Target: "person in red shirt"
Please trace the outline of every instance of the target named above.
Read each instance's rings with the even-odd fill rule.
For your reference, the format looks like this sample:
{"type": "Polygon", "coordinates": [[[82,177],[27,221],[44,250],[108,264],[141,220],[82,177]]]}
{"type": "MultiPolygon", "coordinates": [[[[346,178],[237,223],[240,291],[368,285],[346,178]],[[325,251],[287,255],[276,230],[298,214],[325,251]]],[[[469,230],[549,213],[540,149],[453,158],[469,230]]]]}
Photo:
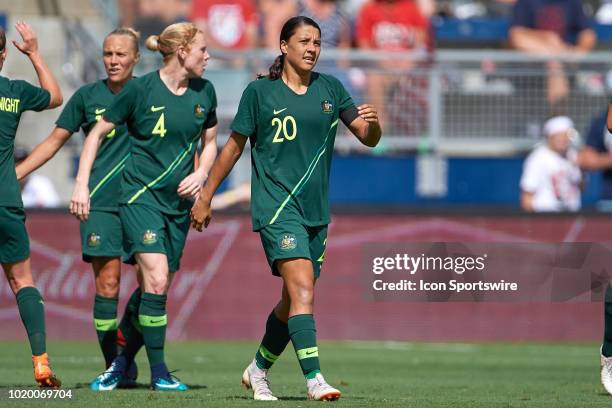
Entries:
{"type": "Polygon", "coordinates": [[[205,33],[207,42],[210,48],[229,50],[236,50],[254,47],[257,42],[257,13],[252,0],[193,0],[190,20],[200,29],[205,33]]]}
{"type": "MultiPolygon", "coordinates": [[[[422,14],[417,4],[410,0],[369,0],[363,5],[358,14],[356,24],[357,44],[359,48],[402,52],[402,51],[425,50],[427,45],[427,34],[429,22],[422,14]]],[[[368,75],[367,85],[369,98],[374,101],[378,101],[380,119],[384,122],[387,118],[383,109],[384,101],[391,86],[396,82],[398,78],[387,73],[377,73],[373,72],[368,75]]],[[[385,68],[410,70],[415,64],[407,60],[405,61],[380,61],[380,67],[385,68]]]]}

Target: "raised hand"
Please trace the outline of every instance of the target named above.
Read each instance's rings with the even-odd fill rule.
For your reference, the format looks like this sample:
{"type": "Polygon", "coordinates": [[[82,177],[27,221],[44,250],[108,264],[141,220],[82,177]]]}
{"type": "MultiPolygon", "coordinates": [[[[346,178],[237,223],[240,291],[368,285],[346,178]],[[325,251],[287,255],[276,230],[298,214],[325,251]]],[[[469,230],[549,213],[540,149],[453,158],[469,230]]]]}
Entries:
{"type": "Polygon", "coordinates": [[[38,52],[38,42],[36,34],[30,25],[23,21],[18,21],[15,25],[16,30],[18,31],[22,38],[22,42],[12,41],[14,45],[19,51],[28,56],[34,54],[38,52]]]}

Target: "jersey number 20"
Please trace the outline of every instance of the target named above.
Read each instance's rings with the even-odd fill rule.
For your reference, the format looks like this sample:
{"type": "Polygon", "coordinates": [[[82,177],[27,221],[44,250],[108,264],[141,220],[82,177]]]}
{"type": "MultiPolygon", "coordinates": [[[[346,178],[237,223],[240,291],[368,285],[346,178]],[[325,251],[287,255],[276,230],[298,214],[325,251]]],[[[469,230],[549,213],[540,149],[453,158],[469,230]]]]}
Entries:
{"type": "Polygon", "coordinates": [[[272,126],[277,126],[276,130],[275,135],[273,139],[273,143],[280,143],[286,140],[290,141],[294,140],[297,134],[297,125],[295,120],[293,116],[285,116],[282,120],[276,117],[272,119],[272,126]],[[291,133],[288,133],[290,129],[291,133]]]}

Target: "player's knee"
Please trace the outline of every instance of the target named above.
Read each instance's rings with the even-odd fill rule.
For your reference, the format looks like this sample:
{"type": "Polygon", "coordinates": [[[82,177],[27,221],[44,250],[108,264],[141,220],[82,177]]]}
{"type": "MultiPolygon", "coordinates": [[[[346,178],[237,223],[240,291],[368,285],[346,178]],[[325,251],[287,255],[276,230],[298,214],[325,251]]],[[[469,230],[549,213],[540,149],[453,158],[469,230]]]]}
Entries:
{"type": "Polygon", "coordinates": [[[165,274],[152,274],[145,277],[145,291],[150,293],[157,294],[165,294],[168,284],[168,276],[165,274]]]}
{"type": "Polygon", "coordinates": [[[312,285],[306,284],[300,284],[302,285],[297,285],[291,297],[291,302],[294,304],[304,305],[309,306],[313,304],[314,298],[314,289],[312,285]]]}
{"type": "Polygon", "coordinates": [[[118,276],[105,276],[103,277],[99,277],[96,283],[97,293],[98,294],[104,297],[111,298],[115,298],[119,296],[120,281],[118,276]]]}

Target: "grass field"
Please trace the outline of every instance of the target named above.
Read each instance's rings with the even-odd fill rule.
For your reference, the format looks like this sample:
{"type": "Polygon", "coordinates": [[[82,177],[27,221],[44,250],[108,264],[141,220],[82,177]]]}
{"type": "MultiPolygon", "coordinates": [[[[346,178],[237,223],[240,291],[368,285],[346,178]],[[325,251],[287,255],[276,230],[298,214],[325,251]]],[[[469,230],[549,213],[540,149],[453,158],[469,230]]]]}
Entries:
{"type": "MultiPolygon", "coordinates": [[[[343,391],[343,397],[334,405],[353,407],[580,407],[609,407],[612,403],[612,397],[606,394],[599,383],[598,345],[488,344],[436,344],[361,342],[323,342],[320,346],[324,373],[328,381],[343,391]]],[[[87,389],[87,382],[97,374],[102,366],[102,360],[94,343],[53,343],[49,345],[53,366],[66,387],[73,389],[73,400],[53,403],[38,401],[9,401],[6,388],[32,387],[32,375],[27,347],[23,343],[3,342],[0,357],[0,406],[39,406],[118,407],[139,406],[143,408],[168,407],[240,407],[268,405],[250,400],[250,394],[238,385],[242,371],[256,349],[256,343],[229,342],[174,343],[167,348],[167,359],[170,367],[180,369],[177,375],[192,388],[186,393],[155,393],[145,388],[150,376],[143,351],[138,357],[141,388],[96,394],[87,389]]],[[[305,400],[305,385],[290,345],[270,374],[273,390],[282,400],[272,404],[277,407],[298,407],[313,406],[318,403],[305,400]]]]}

